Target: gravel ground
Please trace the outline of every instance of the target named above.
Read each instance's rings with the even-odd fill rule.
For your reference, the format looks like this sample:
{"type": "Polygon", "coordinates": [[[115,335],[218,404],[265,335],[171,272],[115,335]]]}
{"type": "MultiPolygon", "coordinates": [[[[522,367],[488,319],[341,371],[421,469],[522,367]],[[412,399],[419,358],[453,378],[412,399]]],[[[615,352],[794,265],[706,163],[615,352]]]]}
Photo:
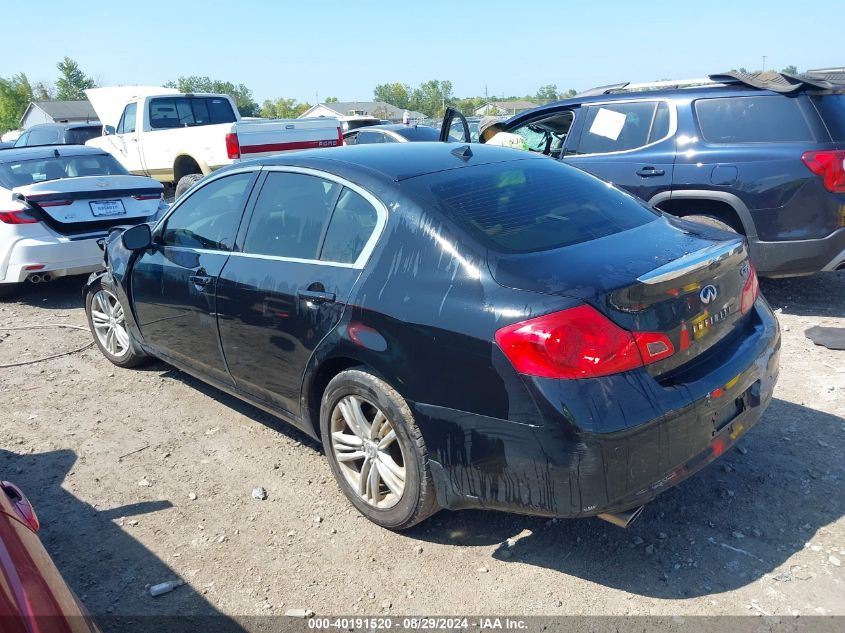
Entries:
{"type": "MultiPolygon", "coordinates": [[[[763,291],[777,312],[784,330],[780,380],[773,403],[761,422],[719,462],[649,504],[640,520],[625,531],[596,519],[553,521],[498,513],[444,512],[400,535],[375,527],[352,510],[335,483],[318,445],[283,423],[160,362],[131,371],[112,367],[95,348],[41,363],[0,371],[0,475],[25,489],[42,520],[42,539],[66,579],[94,614],[281,614],[296,607],[326,614],[605,614],[628,615],[845,614],[845,494],[845,353],[814,346],[803,334],[813,323],[845,327],[845,272],[800,279],[763,282],[763,291]],[[186,585],[156,599],[147,594],[149,585],[184,578],[186,585]],[[256,485],[266,488],[269,497],[261,502],[250,495],[256,485]]],[[[0,328],[39,324],[85,325],[79,278],[29,288],[23,296],[0,303],[0,328]]],[[[37,358],[85,344],[91,338],[86,332],[59,328],[0,332],[0,364],[37,358]]]]}

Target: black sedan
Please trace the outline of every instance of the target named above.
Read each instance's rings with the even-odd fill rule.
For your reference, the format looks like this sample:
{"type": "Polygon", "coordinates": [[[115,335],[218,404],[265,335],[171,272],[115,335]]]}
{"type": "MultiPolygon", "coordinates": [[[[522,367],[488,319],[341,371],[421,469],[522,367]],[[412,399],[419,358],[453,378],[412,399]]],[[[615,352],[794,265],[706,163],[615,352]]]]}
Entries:
{"type": "Polygon", "coordinates": [[[559,517],[598,516],[626,525],[635,509],[720,456],[759,419],[770,400],[777,375],[780,337],[777,321],[760,293],[744,242],[735,235],[662,215],[595,177],[542,156],[497,147],[414,143],[306,151],[261,159],[217,171],[179,201],[152,229],[146,224],[111,233],[106,244],[106,270],[91,277],[85,289],[88,318],[98,346],[111,362],[127,368],[153,355],[282,418],[322,441],[332,471],[352,504],[375,523],[393,529],[408,528],[441,508],[484,508],[559,517]]]}
{"type": "Polygon", "coordinates": [[[439,140],[440,130],[431,127],[419,125],[389,124],[356,129],[343,134],[344,145],[357,145],[383,143],[428,142],[435,142],[439,140]]]}

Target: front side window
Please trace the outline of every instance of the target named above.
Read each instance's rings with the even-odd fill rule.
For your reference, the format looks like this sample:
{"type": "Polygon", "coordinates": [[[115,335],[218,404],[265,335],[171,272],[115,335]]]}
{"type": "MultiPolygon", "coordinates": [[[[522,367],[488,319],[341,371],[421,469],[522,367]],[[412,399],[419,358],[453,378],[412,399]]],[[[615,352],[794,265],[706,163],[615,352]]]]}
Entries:
{"type": "Polygon", "coordinates": [[[632,150],[649,144],[665,137],[669,132],[669,108],[664,102],[631,102],[627,103],[594,105],[584,107],[584,125],[579,142],[572,153],[579,154],[597,154],[632,150]]]}
{"type": "Polygon", "coordinates": [[[151,129],[164,129],[186,127],[235,122],[235,115],[229,101],[221,97],[163,97],[150,100],[149,112],[151,129]]]}
{"type": "Polygon", "coordinates": [[[129,103],[126,107],[122,115],[116,131],[117,134],[134,133],[136,129],[136,123],[137,103],[129,103]]]}
{"type": "Polygon", "coordinates": [[[518,135],[523,140],[524,148],[530,151],[542,153],[556,157],[560,156],[564,144],[574,119],[574,114],[570,111],[565,111],[543,118],[530,121],[508,130],[508,133],[518,135]]]}
{"type": "Polygon", "coordinates": [[[761,96],[702,99],[695,101],[695,110],[702,136],[707,141],[713,143],[805,142],[813,142],[815,139],[796,99],[784,96],[762,95],[761,96]]]}
{"type": "Polygon", "coordinates": [[[319,249],[324,233],[342,185],[313,176],[295,173],[270,172],[258,197],[244,242],[244,253],[301,259],[318,260],[319,249]]]}
{"type": "Polygon", "coordinates": [[[31,146],[43,145],[62,144],[61,133],[61,129],[56,127],[45,127],[47,128],[33,129],[31,132],[27,144],[31,146]]]}
{"type": "Polygon", "coordinates": [[[225,251],[230,251],[233,246],[245,203],[254,174],[248,172],[231,175],[214,180],[196,190],[185,201],[180,204],[166,220],[161,240],[164,245],[168,246],[225,251]]]}

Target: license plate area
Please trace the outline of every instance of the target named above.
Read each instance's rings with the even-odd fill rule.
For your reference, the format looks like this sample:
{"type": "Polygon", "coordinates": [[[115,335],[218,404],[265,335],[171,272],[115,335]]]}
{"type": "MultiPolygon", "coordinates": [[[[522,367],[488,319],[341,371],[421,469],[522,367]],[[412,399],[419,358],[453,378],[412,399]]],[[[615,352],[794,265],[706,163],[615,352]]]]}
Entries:
{"type": "Polygon", "coordinates": [[[760,404],[760,380],[756,381],[743,392],[739,395],[720,403],[711,410],[711,416],[713,435],[715,435],[719,432],[738,416],[747,410],[760,404]]]}
{"type": "Polygon", "coordinates": [[[126,213],[122,200],[101,200],[99,201],[93,201],[89,202],[92,214],[97,217],[103,217],[121,215],[126,213]]]}

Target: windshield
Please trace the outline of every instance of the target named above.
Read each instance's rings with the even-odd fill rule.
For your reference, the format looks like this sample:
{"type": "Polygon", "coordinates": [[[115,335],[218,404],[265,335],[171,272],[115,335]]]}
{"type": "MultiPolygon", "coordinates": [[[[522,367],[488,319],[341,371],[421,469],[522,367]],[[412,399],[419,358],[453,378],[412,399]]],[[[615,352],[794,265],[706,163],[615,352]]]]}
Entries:
{"type": "Polygon", "coordinates": [[[5,162],[0,165],[0,185],[9,189],[47,181],[84,176],[128,175],[128,171],[119,164],[112,156],[104,154],[77,156],[64,156],[5,162]]]}
{"type": "Polygon", "coordinates": [[[424,206],[437,206],[454,222],[471,233],[488,248],[503,252],[536,252],[593,240],[646,224],[659,216],[632,197],[604,182],[577,169],[549,160],[525,160],[483,165],[430,174],[407,180],[405,184],[420,198],[424,206]]]}

